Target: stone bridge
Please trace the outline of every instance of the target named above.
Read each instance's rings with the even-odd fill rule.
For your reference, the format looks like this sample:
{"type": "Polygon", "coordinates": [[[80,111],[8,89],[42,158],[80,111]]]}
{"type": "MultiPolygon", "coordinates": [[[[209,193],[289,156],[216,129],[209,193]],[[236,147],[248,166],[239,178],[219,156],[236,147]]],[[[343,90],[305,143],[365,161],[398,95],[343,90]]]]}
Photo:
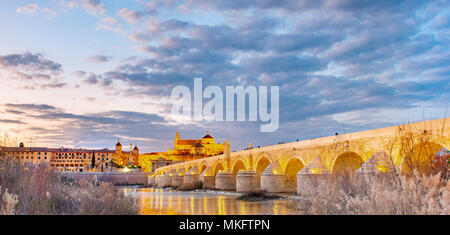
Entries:
{"type": "Polygon", "coordinates": [[[299,192],[302,183],[310,177],[329,176],[354,171],[362,173],[373,172],[377,173],[398,172],[406,172],[415,166],[429,165],[436,156],[444,155],[448,157],[448,150],[450,146],[450,118],[417,122],[403,125],[319,138],[234,152],[230,152],[230,147],[227,140],[224,153],[225,154],[176,164],[157,169],[154,175],[149,177],[149,184],[164,187],[170,186],[177,187],[185,183],[192,183],[196,181],[202,181],[205,188],[243,192],[261,189],[271,192],[299,192]]]}

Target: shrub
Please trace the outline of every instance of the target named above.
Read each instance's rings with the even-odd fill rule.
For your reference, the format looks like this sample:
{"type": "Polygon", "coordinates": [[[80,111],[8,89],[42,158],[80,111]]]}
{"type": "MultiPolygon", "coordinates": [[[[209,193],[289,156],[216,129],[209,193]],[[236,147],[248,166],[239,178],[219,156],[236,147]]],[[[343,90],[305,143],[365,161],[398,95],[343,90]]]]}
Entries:
{"type": "Polygon", "coordinates": [[[137,214],[138,210],[138,206],[134,198],[126,196],[112,185],[108,183],[96,182],[89,181],[84,179],[78,180],[68,179],[47,167],[24,168],[17,160],[0,156],[0,207],[1,213],[22,215],[45,214],[137,214]]]}
{"type": "Polygon", "coordinates": [[[195,181],[194,184],[194,189],[202,189],[203,187],[203,182],[201,181],[195,181]]]}
{"type": "Polygon", "coordinates": [[[251,201],[259,201],[268,200],[279,199],[280,197],[280,196],[267,193],[264,191],[252,191],[242,195],[235,199],[238,199],[236,200],[251,201]]]}

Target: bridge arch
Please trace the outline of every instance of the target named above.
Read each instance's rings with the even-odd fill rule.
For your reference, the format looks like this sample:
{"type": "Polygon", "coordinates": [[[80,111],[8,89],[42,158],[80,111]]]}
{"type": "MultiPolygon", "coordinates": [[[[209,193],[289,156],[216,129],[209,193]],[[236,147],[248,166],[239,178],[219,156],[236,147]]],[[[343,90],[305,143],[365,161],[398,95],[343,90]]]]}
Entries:
{"type": "Polygon", "coordinates": [[[419,143],[415,145],[410,149],[403,150],[401,153],[403,158],[401,166],[401,173],[408,174],[412,173],[412,170],[415,169],[420,173],[424,173],[429,174],[436,170],[439,170],[443,163],[439,163],[439,155],[449,150],[439,143],[431,142],[425,142],[423,143],[419,143]]]}
{"type": "Polygon", "coordinates": [[[272,160],[269,156],[265,155],[261,155],[263,156],[258,157],[256,161],[255,162],[255,169],[254,167],[256,174],[256,187],[259,188],[260,186],[260,184],[261,176],[263,172],[268,166],[271,162],[272,160]]]}
{"type": "Polygon", "coordinates": [[[214,165],[213,171],[215,177],[216,175],[219,171],[224,171],[225,169],[225,162],[222,160],[217,161],[214,165]]]}
{"type": "Polygon", "coordinates": [[[360,168],[363,163],[363,161],[360,155],[356,153],[351,151],[348,151],[341,154],[334,160],[332,173],[335,175],[346,175],[352,173],[358,169],[360,168]]]}
{"type": "Polygon", "coordinates": [[[303,170],[304,165],[300,159],[296,157],[292,157],[288,159],[284,170],[285,184],[286,189],[288,189],[293,192],[296,192],[297,188],[297,174],[302,168],[303,170]]]}
{"type": "Polygon", "coordinates": [[[207,168],[208,166],[206,163],[206,162],[202,162],[199,166],[199,169],[201,175],[207,168]]]}
{"type": "Polygon", "coordinates": [[[235,160],[232,167],[232,171],[233,177],[236,177],[238,172],[241,170],[244,170],[244,172],[247,168],[245,163],[246,162],[241,159],[236,159],[238,160],[235,160]]]}

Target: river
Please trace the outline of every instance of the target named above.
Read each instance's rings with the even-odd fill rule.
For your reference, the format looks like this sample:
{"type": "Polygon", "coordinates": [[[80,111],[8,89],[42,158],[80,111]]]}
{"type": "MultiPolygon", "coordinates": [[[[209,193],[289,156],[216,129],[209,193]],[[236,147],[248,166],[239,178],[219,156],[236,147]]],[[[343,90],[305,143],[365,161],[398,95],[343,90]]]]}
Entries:
{"type": "Polygon", "coordinates": [[[185,192],[168,189],[128,187],[119,188],[127,195],[137,197],[140,208],[140,215],[280,215],[299,214],[297,208],[298,204],[295,200],[283,199],[254,202],[241,201],[236,199],[240,194],[231,192],[209,191],[185,192]]]}

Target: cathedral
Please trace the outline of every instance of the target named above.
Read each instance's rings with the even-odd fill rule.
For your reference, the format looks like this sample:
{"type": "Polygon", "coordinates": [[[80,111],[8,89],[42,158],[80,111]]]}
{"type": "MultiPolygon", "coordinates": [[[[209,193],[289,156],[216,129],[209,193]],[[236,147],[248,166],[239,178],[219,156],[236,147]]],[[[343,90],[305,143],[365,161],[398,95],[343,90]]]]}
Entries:
{"type": "Polygon", "coordinates": [[[115,162],[119,165],[124,165],[133,166],[138,165],[139,157],[139,150],[137,146],[136,145],[133,149],[131,143],[130,146],[130,151],[124,151],[122,150],[122,146],[120,142],[120,140],[118,140],[118,142],[115,147],[115,158],[117,162],[115,162]]]}
{"type": "Polygon", "coordinates": [[[216,143],[214,138],[208,133],[201,139],[181,139],[180,136],[179,131],[177,131],[175,136],[173,149],[170,149],[166,152],[160,152],[146,153],[139,155],[139,164],[144,171],[151,172],[160,167],[168,165],[185,161],[189,161],[212,156],[223,154],[224,148],[224,143],[216,143]]]}
{"type": "Polygon", "coordinates": [[[201,139],[180,139],[179,131],[177,131],[174,142],[174,148],[167,151],[168,155],[173,156],[173,158],[182,161],[188,158],[192,160],[204,157],[218,155],[222,154],[224,149],[224,145],[220,143],[216,144],[214,138],[208,133],[201,139]]]}

